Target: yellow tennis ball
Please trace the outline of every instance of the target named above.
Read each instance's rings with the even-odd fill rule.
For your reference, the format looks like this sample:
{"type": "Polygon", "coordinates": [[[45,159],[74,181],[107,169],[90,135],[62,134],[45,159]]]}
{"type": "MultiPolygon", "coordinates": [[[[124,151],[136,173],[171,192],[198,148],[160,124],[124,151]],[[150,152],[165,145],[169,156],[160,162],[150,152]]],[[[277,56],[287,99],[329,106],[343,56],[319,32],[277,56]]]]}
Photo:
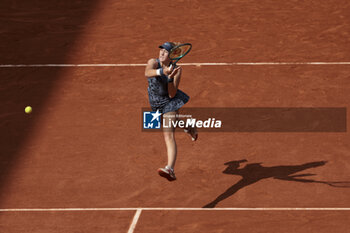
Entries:
{"type": "Polygon", "coordinates": [[[25,109],[25,113],[30,114],[32,111],[32,107],[31,106],[27,106],[25,109]]]}

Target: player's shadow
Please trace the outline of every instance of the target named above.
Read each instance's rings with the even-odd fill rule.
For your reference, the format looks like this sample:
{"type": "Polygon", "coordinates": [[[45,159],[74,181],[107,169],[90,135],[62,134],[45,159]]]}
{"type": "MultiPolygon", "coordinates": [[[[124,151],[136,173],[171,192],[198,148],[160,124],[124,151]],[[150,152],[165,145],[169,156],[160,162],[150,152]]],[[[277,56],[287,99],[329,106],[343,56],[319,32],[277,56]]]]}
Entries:
{"type": "Polygon", "coordinates": [[[313,176],[315,174],[310,174],[310,173],[295,175],[295,173],[308,169],[322,166],[326,164],[326,161],[321,161],[306,163],[301,165],[285,166],[264,167],[259,163],[251,163],[242,168],[239,168],[241,163],[247,162],[247,160],[240,160],[238,161],[234,161],[226,162],[227,168],[222,172],[225,174],[242,176],[242,179],[232,186],[219,196],[213,201],[204,206],[203,208],[214,208],[218,203],[231,196],[241,189],[247,186],[255,183],[263,179],[271,178],[283,180],[288,181],[292,181],[308,183],[320,183],[329,185],[335,187],[349,187],[350,182],[334,182],[320,181],[309,179],[302,179],[301,177],[313,176]]]}

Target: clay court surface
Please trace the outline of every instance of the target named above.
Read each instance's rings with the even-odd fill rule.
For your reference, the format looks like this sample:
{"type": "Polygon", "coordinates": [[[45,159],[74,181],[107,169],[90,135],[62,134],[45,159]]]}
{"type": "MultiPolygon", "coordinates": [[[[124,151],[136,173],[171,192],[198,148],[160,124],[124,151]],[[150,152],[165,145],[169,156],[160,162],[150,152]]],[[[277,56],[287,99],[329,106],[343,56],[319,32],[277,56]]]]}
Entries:
{"type": "Polygon", "coordinates": [[[178,157],[176,168],[177,181],[171,183],[157,175],[157,168],[166,164],[166,150],[162,133],[141,132],[141,108],[148,107],[147,86],[143,65],[135,66],[129,64],[145,64],[149,58],[158,57],[158,45],[166,41],[192,42],[193,50],[180,62],[184,63],[180,89],[192,97],[185,107],[288,107],[330,107],[349,108],[350,90],[350,3],[344,0],[330,1],[168,1],[143,2],[139,0],[121,1],[62,1],[55,3],[44,1],[23,1],[5,0],[0,3],[1,66],[0,71],[1,130],[0,185],[0,233],[37,232],[49,233],[68,232],[241,232],[319,232],[349,232],[350,223],[350,136],[348,132],[245,132],[203,132],[196,143],[183,133],[177,131],[178,157]],[[88,67],[30,66],[34,64],[96,64],[88,67]],[[195,65],[191,63],[235,63],[227,65],[195,65]],[[234,170],[223,173],[230,161],[236,166],[234,170]],[[31,115],[23,113],[26,105],[34,107],[31,115]],[[98,64],[126,64],[119,66],[98,66],[98,64]],[[262,62],[271,62],[276,64],[258,64],[262,62]]]}

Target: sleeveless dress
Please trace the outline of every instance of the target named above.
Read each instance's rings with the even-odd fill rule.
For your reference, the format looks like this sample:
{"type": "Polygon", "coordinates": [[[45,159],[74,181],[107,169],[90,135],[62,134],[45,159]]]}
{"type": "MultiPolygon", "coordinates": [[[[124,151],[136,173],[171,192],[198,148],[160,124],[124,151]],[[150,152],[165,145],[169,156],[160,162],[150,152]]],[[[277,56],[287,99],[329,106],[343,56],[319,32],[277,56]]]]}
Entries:
{"type": "MultiPolygon", "coordinates": [[[[179,89],[177,90],[176,95],[172,98],[169,97],[168,90],[168,84],[167,79],[169,78],[165,75],[160,76],[150,77],[148,79],[148,92],[149,100],[152,110],[155,111],[159,110],[162,114],[169,112],[173,112],[179,109],[186,103],[187,103],[190,97],[179,89]]],[[[157,59],[158,64],[157,69],[161,67],[159,59],[157,59]]]]}

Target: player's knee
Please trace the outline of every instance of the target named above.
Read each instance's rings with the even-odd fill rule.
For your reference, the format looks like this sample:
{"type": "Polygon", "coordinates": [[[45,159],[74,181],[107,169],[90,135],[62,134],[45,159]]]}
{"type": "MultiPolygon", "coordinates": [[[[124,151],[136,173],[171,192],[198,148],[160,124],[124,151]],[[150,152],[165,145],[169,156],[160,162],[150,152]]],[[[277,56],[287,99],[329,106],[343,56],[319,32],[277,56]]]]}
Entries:
{"type": "Polygon", "coordinates": [[[174,136],[173,132],[166,132],[165,131],[164,136],[165,141],[173,141],[174,140],[174,136]]]}

